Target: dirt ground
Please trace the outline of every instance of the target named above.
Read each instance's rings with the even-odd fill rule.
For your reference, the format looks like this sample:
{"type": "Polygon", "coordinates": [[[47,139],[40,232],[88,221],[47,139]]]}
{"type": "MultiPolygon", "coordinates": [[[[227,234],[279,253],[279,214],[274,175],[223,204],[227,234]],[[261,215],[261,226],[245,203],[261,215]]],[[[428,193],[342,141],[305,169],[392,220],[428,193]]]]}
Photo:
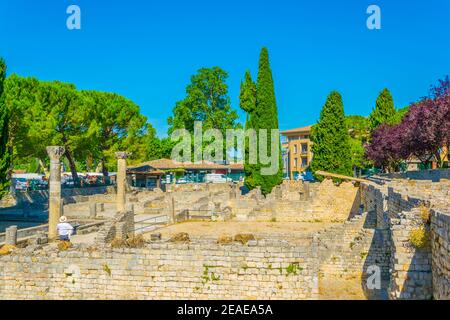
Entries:
{"type": "Polygon", "coordinates": [[[340,277],[338,276],[327,276],[327,275],[320,277],[319,282],[319,299],[324,300],[367,300],[361,285],[361,275],[349,275],[351,274],[340,277]]]}
{"type": "MultiPolygon", "coordinates": [[[[318,231],[333,224],[328,222],[258,222],[254,221],[242,222],[233,221],[221,222],[206,222],[198,221],[196,222],[188,222],[180,223],[159,229],[157,232],[161,234],[163,238],[167,238],[173,235],[181,232],[185,232],[192,236],[207,236],[209,237],[223,235],[234,235],[242,233],[250,233],[257,234],[261,233],[265,234],[269,233],[284,234],[307,234],[318,231]]],[[[146,233],[143,237],[150,237],[150,233],[146,233]]]]}

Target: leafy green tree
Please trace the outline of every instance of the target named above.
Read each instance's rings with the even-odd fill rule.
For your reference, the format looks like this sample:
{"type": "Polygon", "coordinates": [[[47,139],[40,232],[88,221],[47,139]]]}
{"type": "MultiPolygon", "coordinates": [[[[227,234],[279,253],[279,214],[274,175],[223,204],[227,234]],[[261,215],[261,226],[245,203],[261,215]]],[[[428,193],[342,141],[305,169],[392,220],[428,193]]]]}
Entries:
{"type": "Polygon", "coordinates": [[[6,103],[11,111],[9,144],[13,152],[12,162],[14,167],[24,169],[31,172],[37,171],[48,173],[47,166],[48,166],[47,155],[45,147],[52,144],[59,144],[62,142],[56,138],[57,133],[56,128],[57,122],[54,115],[51,114],[54,107],[52,102],[46,99],[56,95],[56,88],[50,89],[50,87],[54,85],[50,82],[41,82],[35,78],[25,78],[12,74],[7,78],[6,85],[6,103]],[[39,167],[29,165],[37,160],[39,167]]]}
{"type": "Polygon", "coordinates": [[[0,198],[7,192],[10,184],[9,182],[9,178],[11,155],[11,150],[8,144],[9,136],[9,127],[10,111],[7,106],[5,102],[5,98],[4,87],[6,76],[6,64],[4,60],[0,57],[0,198]]]}
{"type": "Polygon", "coordinates": [[[152,137],[154,133],[153,129],[147,124],[146,119],[140,112],[139,107],[132,101],[122,96],[112,93],[93,91],[82,91],[90,121],[86,133],[89,143],[89,156],[94,159],[98,159],[104,175],[107,176],[110,168],[116,168],[115,151],[127,151],[133,153],[131,160],[136,159],[143,159],[146,147],[144,143],[146,135],[152,137]]]}
{"type": "Polygon", "coordinates": [[[377,128],[381,124],[393,124],[396,120],[396,112],[392,96],[389,90],[385,87],[380,93],[376,101],[376,105],[369,117],[370,128],[370,132],[377,128]]]}
{"type": "Polygon", "coordinates": [[[410,108],[408,105],[407,107],[401,108],[397,110],[394,119],[394,124],[398,124],[401,123],[402,120],[405,115],[406,115],[410,108]]]}
{"type": "MultiPolygon", "coordinates": [[[[219,129],[225,138],[226,129],[232,129],[240,126],[237,122],[238,116],[235,110],[231,107],[230,100],[228,96],[228,88],[226,81],[229,74],[219,67],[217,67],[199,69],[197,73],[191,77],[191,82],[186,89],[186,97],[182,100],[177,102],[173,110],[173,116],[168,118],[169,129],[167,134],[171,135],[174,130],[184,128],[193,135],[195,122],[201,121],[203,130],[210,129],[219,129]]],[[[226,155],[226,146],[224,140],[224,145],[223,154],[226,155]]],[[[203,147],[209,143],[204,141],[203,147]]]]}
{"type": "Polygon", "coordinates": [[[50,145],[61,145],[65,147],[65,151],[64,155],[68,162],[74,181],[78,181],[76,158],[78,154],[83,152],[80,141],[85,139],[86,126],[85,125],[87,117],[83,99],[76,89],[74,85],[55,81],[53,82],[41,82],[38,97],[38,102],[43,116],[42,121],[35,122],[34,129],[50,130],[49,141],[44,141],[50,145]]]}
{"type": "Polygon", "coordinates": [[[228,77],[228,73],[217,66],[212,68],[201,68],[196,74],[191,77],[191,83],[187,86],[186,91],[187,96],[182,100],[177,103],[173,110],[173,116],[168,118],[169,130],[170,135],[174,129],[185,128],[190,132],[194,132],[194,121],[202,121],[204,129],[213,128],[223,130],[236,127],[236,121],[238,117],[236,111],[231,108],[230,100],[228,96],[228,87],[225,82],[228,77]]]}
{"type": "Polygon", "coordinates": [[[37,100],[37,93],[39,89],[39,81],[34,78],[22,78],[13,73],[5,80],[5,104],[10,111],[9,132],[9,145],[12,151],[12,162],[14,167],[21,165],[33,158],[38,158],[40,163],[44,163],[46,158],[45,149],[39,148],[40,142],[46,140],[49,131],[44,131],[36,130],[29,132],[30,127],[46,117],[41,116],[36,110],[38,105],[37,100]],[[33,138],[37,138],[37,141],[31,141],[33,138]],[[38,142],[38,146],[33,143],[38,142]]]}
{"type": "Polygon", "coordinates": [[[13,74],[5,81],[5,104],[11,112],[9,124],[9,144],[12,148],[14,157],[14,166],[22,167],[37,158],[42,168],[46,168],[47,161],[46,146],[51,145],[63,145],[66,149],[64,162],[69,166],[75,181],[77,178],[77,170],[91,170],[101,167],[104,174],[108,175],[108,168],[115,168],[116,164],[114,151],[125,150],[132,153],[131,162],[141,161],[158,156],[161,151],[160,142],[154,129],[140,113],[139,107],[131,101],[117,94],[92,91],[78,91],[74,85],[56,81],[50,82],[45,82],[32,78],[23,78],[13,74]]]}
{"type": "Polygon", "coordinates": [[[364,168],[370,166],[370,161],[367,160],[364,155],[365,150],[364,145],[368,142],[370,134],[369,127],[369,123],[368,118],[361,116],[356,115],[346,116],[346,124],[349,134],[350,138],[349,140],[351,148],[352,160],[352,166],[355,171],[359,168],[364,168]]]}
{"type": "Polygon", "coordinates": [[[166,137],[159,140],[159,147],[156,153],[149,153],[149,160],[161,158],[167,158],[167,159],[171,157],[172,148],[173,148],[175,144],[170,138],[171,137],[166,137]]]}
{"type": "MultiPolygon", "coordinates": [[[[346,175],[351,175],[352,171],[352,162],[351,147],[347,128],[342,99],[341,95],[338,92],[334,91],[329,94],[326,102],[321,111],[320,115],[320,119],[317,124],[313,126],[312,130],[311,139],[313,143],[312,149],[314,155],[311,165],[312,172],[319,170],[346,175]]],[[[316,177],[320,180],[323,179],[320,175],[316,177]]]]}

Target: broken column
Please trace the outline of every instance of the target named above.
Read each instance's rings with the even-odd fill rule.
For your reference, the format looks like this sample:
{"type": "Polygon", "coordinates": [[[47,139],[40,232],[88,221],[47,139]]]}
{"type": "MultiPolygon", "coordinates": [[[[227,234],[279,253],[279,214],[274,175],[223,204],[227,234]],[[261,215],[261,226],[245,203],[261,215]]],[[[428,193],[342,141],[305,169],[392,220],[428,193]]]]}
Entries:
{"type": "Polygon", "coordinates": [[[16,226],[11,226],[5,229],[5,244],[15,246],[17,243],[17,231],[18,227],[16,226]]]}
{"type": "Polygon", "coordinates": [[[116,152],[115,155],[118,161],[117,166],[117,199],[116,197],[117,211],[120,212],[124,212],[126,208],[125,209],[126,197],[126,159],[128,155],[126,152],[116,152]]]}
{"type": "Polygon", "coordinates": [[[49,191],[49,220],[48,222],[49,226],[48,235],[49,239],[55,239],[57,236],[57,232],[56,227],[62,214],[61,184],[61,166],[60,157],[65,153],[65,148],[61,146],[48,146],[46,150],[50,159],[50,168],[49,191]]]}
{"type": "Polygon", "coordinates": [[[170,216],[169,219],[171,223],[176,223],[176,219],[175,204],[175,200],[173,194],[170,194],[169,197],[169,212],[170,216]]]}
{"type": "Polygon", "coordinates": [[[309,200],[310,196],[310,183],[308,181],[304,181],[306,182],[303,182],[303,200],[309,200]]]}
{"type": "Polygon", "coordinates": [[[96,219],[97,215],[97,203],[90,203],[89,206],[90,211],[89,214],[89,218],[92,219],[96,219]]]}

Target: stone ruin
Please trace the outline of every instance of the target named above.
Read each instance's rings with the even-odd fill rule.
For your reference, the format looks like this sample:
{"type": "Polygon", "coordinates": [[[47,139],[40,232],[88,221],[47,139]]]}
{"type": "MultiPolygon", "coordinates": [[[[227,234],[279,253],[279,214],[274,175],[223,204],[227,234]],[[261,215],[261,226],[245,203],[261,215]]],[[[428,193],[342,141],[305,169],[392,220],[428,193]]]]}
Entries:
{"type": "MultiPolygon", "coordinates": [[[[54,298],[109,299],[113,297],[130,298],[179,298],[304,299],[333,298],[333,284],[344,279],[357,285],[368,299],[450,299],[449,260],[450,217],[449,206],[449,180],[408,180],[403,177],[388,177],[384,176],[357,184],[343,182],[339,186],[327,179],[320,184],[285,181],[265,197],[258,188],[243,195],[240,184],[194,185],[177,185],[166,192],[159,190],[125,192],[126,187],[117,188],[117,192],[100,195],[82,196],[76,201],[63,207],[64,214],[72,218],[87,218],[101,223],[93,229],[94,241],[77,244],[66,252],[56,252],[42,240],[42,230],[33,245],[0,257],[0,298],[54,298]],[[124,239],[138,233],[139,220],[166,217],[158,225],[173,225],[188,220],[252,222],[324,223],[324,229],[304,234],[284,232],[254,233],[254,240],[242,244],[232,240],[218,241],[219,234],[213,237],[188,235],[185,242],[170,242],[153,231],[149,241],[141,248],[112,248],[108,244],[115,239],[124,239]],[[421,249],[411,246],[411,232],[422,225],[421,210],[424,205],[431,215],[427,225],[430,235],[429,242],[421,249]],[[59,282],[60,265],[75,264],[81,267],[80,277],[68,276],[79,288],[68,282],[59,282]],[[375,265],[380,270],[380,286],[374,289],[367,283],[375,265]],[[21,265],[46,271],[49,276],[41,275],[38,282],[31,273],[25,273],[21,265]],[[32,284],[22,291],[17,281],[32,284]],[[110,289],[102,282],[103,277],[109,277],[110,289]],[[120,281],[124,276],[129,286],[120,281]]],[[[10,228],[6,234],[8,244],[16,242],[17,231],[10,228]]],[[[126,170],[125,156],[119,154],[119,161],[123,159],[121,170],[126,170]]]]}

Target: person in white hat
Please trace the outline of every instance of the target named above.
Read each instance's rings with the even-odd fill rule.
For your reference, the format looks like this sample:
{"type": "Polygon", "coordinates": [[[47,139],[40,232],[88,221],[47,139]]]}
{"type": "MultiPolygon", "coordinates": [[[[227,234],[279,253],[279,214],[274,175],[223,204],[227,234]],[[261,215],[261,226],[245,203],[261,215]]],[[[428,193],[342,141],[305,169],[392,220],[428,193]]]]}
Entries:
{"type": "Polygon", "coordinates": [[[73,232],[74,229],[72,225],[67,222],[67,217],[65,216],[61,216],[59,220],[60,223],[57,224],[57,228],[56,226],[58,232],[59,238],[62,241],[70,241],[70,236],[73,232]]]}

